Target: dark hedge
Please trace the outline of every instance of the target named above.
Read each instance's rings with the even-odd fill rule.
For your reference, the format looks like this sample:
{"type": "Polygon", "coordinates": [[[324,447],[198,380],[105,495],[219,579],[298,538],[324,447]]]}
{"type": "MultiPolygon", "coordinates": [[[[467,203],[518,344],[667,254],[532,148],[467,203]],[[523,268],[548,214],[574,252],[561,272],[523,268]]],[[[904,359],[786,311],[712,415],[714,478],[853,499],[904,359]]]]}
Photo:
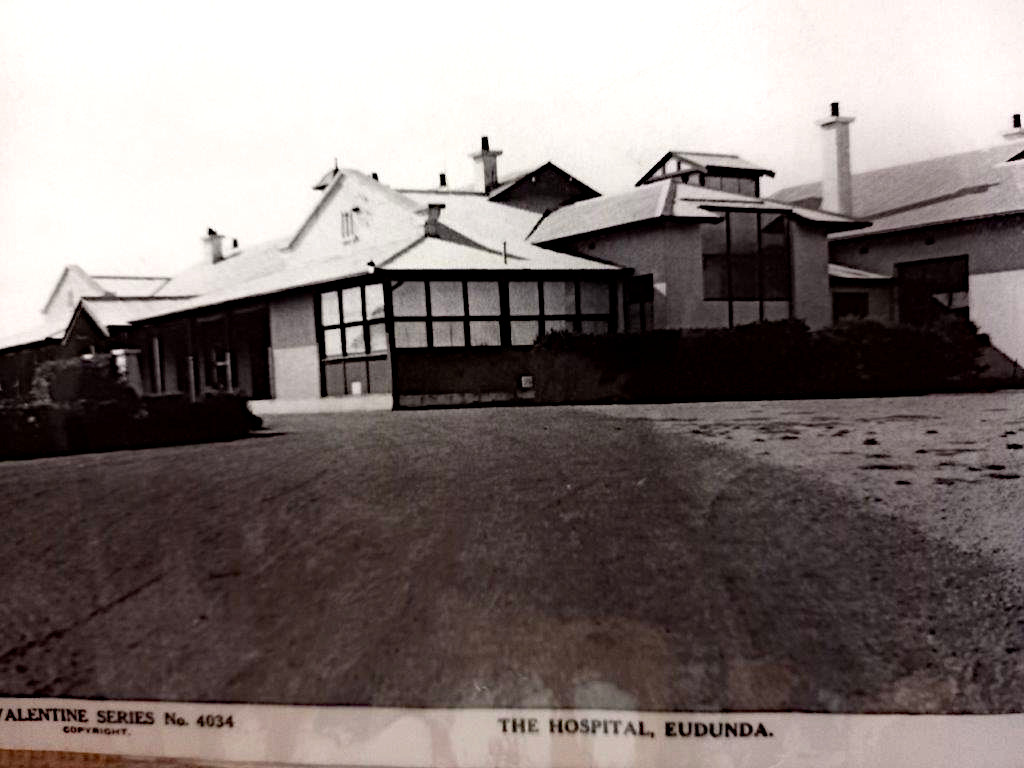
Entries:
{"type": "Polygon", "coordinates": [[[240,438],[261,426],[261,420],[250,412],[245,398],[228,394],[210,395],[200,402],[192,403],[183,395],[141,397],[119,377],[112,360],[105,354],[88,359],[76,358],[45,363],[37,367],[30,399],[0,403],[0,459],[25,458],[62,454],[223,440],[240,438]]]}
{"type": "Polygon", "coordinates": [[[981,379],[982,368],[976,360],[989,341],[970,321],[951,319],[929,327],[890,325],[869,321],[848,322],[812,333],[801,321],[766,322],[727,329],[653,331],[641,334],[583,335],[556,332],[541,339],[531,354],[538,402],[574,402],[754,399],[913,394],[992,387],[981,379]]]}

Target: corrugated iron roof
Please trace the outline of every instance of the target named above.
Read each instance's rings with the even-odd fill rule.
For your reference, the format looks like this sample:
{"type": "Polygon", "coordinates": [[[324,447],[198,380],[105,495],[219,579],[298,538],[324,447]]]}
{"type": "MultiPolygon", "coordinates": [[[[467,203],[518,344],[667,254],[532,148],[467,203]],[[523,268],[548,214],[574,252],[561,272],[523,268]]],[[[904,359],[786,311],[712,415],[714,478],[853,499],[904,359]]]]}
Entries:
{"type": "Polygon", "coordinates": [[[506,255],[501,250],[495,251],[449,241],[439,238],[425,238],[383,264],[385,270],[530,270],[534,271],[559,270],[619,270],[623,267],[595,260],[535,247],[526,248],[509,246],[506,255]]]}
{"type": "Polygon", "coordinates": [[[156,297],[123,299],[113,298],[90,298],[81,300],[81,307],[96,323],[105,334],[109,335],[110,327],[126,327],[135,321],[157,313],[164,314],[189,303],[192,299],[184,297],[156,297]]]}
{"type": "MultiPolygon", "coordinates": [[[[1024,211],[1024,184],[1021,180],[1024,170],[1006,162],[1024,149],[1024,144],[1016,142],[994,147],[885,168],[853,175],[852,184],[854,212],[858,217],[875,220],[871,226],[851,236],[858,236],[1024,211]]],[[[810,207],[819,207],[822,193],[821,182],[787,187],[773,194],[771,198],[784,202],[804,202],[810,207]]]]}
{"type": "Polygon", "coordinates": [[[768,200],[692,185],[678,183],[670,178],[636,187],[624,193],[600,197],[566,206],[553,212],[541,221],[530,239],[536,243],[546,243],[612,228],[666,217],[696,221],[717,221],[721,219],[721,212],[730,210],[741,211],[788,212],[797,217],[835,230],[865,227],[867,223],[830,213],[807,210],[768,200]]]}
{"type": "Polygon", "coordinates": [[[565,206],[552,212],[540,222],[530,239],[537,243],[546,243],[631,224],[667,217],[712,221],[717,221],[720,217],[682,198],[667,198],[679,186],[669,179],[636,187],[621,193],[603,196],[565,206]]]}
{"type": "Polygon", "coordinates": [[[152,307],[153,311],[133,320],[152,319],[250,298],[257,298],[369,274],[377,270],[577,270],[622,269],[596,260],[559,253],[522,243],[509,243],[507,262],[500,248],[496,250],[434,237],[418,235],[389,242],[351,246],[344,254],[316,260],[307,260],[245,282],[226,286],[214,291],[164,307],[152,307]]]}
{"type": "Polygon", "coordinates": [[[164,286],[171,278],[167,277],[103,276],[89,275],[105,291],[113,296],[134,297],[152,296],[164,286]]]}
{"type": "Polygon", "coordinates": [[[229,286],[239,284],[276,271],[283,268],[287,263],[286,255],[283,251],[284,239],[251,246],[229,255],[224,260],[215,263],[207,260],[197,263],[171,278],[155,295],[160,296],[192,296],[204,294],[229,286]]]}
{"type": "MultiPolygon", "coordinates": [[[[644,184],[671,159],[678,159],[706,173],[717,169],[750,172],[762,175],[775,176],[773,171],[733,154],[673,150],[664,154],[637,182],[637,186],[644,184]]],[[[662,171],[666,175],[676,174],[676,171],[662,171]]]]}
{"type": "Polygon", "coordinates": [[[671,154],[676,157],[710,168],[712,167],[751,171],[755,171],[762,174],[774,176],[774,172],[760,165],[747,160],[735,154],[712,153],[706,152],[683,151],[674,150],[671,154]]]}
{"type": "Polygon", "coordinates": [[[414,237],[404,237],[388,243],[356,244],[347,248],[343,254],[317,259],[308,259],[283,265],[273,272],[257,275],[243,282],[227,283],[165,311],[159,310],[138,320],[149,319],[204,308],[242,299],[263,297],[286,291],[334,281],[369,273],[371,269],[367,263],[371,261],[380,264],[390,257],[415,243],[421,235],[414,237]]]}
{"type": "Polygon", "coordinates": [[[13,348],[32,345],[51,340],[59,340],[63,338],[67,323],[67,319],[62,319],[40,324],[0,337],[0,352],[13,348]]]}

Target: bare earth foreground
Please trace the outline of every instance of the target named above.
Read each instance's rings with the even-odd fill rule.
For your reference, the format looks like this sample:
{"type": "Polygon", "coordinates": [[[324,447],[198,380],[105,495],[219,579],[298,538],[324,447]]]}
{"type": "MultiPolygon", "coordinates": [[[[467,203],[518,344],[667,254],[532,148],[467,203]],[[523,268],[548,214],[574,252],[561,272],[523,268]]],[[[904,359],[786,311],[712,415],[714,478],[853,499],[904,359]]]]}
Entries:
{"type": "Polygon", "coordinates": [[[465,410],[273,418],[263,436],[242,441],[0,464],[0,694],[161,699],[428,706],[535,706],[673,709],[1000,712],[1024,708],[1024,393],[899,399],[465,410]]]}

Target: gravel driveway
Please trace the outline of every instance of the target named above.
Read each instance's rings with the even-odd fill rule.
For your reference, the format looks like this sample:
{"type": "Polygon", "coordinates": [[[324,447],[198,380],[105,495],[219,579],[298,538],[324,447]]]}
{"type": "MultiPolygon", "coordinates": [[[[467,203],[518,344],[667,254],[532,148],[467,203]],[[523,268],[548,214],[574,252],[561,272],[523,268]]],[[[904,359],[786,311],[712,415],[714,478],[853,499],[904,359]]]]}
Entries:
{"type": "Polygon", "coordinates": [[[945,398],[578,408],[508,408],[270,418],[263,437],[224,443],[0,463],[0,581],[0,693],[84,697],[427,706],[536,706],[700,710],[804,709],[817,711],[1002,712],[1024,709],[1024,601],[1020,584],[1021,500],[1020,394],[945,398]]]}

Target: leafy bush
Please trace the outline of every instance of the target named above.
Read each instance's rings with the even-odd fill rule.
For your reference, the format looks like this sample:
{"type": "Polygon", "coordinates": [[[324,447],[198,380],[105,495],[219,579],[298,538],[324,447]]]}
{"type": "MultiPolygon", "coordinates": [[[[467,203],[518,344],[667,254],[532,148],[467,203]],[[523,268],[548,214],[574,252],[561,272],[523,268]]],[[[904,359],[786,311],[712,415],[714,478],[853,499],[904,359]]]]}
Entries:
{"type": "Polygon", "coordinates": [[[98,354],[86,357],[75,357],[45,362],[38,365],[34,371],[31,398],[31,402],[38,404],[81,401],[97,403],[102,402],[133,402],[137,400],[137,394],[119,373],[113,356],[109,354],[98,354]]]}
{"type": "Polygon", "coordinates": [[[926,328],[856,321],[812,333],[803,322],[792,320],[752,324],[731,329],[663,330],[646,333],[597,336],[557,333],[544,336],[533,350],[532,362],[538,389],[537,399],[544,402],[597,401],[735,399],[915,393],[978,386],[978,357],[988,342],[970,322],[954,319],[926,328]]]}
{"type": "Polygon", "coordinates": [[[140,397],[119,375],[110,355],[98,355],[87,359],[77,358],[43,363],[37,368],[30,402],[0,404],[0,459],[142,447],[239,438],[260,427],[262,421],[250,412],[245,398],[229,394],[214,395],[194,404],[184,395],[140,397]]]}

